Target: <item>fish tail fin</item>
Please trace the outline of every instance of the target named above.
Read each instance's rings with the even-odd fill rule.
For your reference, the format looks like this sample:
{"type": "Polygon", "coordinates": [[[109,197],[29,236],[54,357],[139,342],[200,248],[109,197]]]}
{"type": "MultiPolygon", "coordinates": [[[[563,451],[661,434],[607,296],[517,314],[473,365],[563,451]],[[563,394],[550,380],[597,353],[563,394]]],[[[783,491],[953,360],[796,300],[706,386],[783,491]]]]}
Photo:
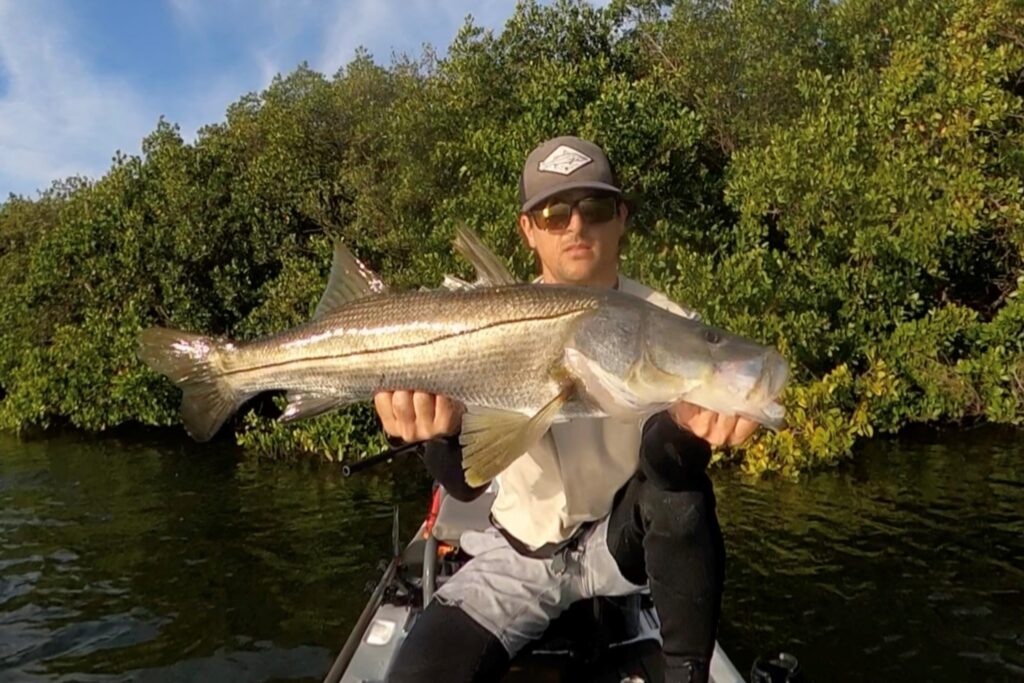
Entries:
{"type": "Polygon", "coordinates": [[[209,440],[250,395],[237,393],[223,375],[220,359],[224,346],[214,338],[160,327],[150,327],[139,335],[138,356],[150,368],[166,376],[183,391],[181,406],[181,416],[187,431],[197,441],[204,442],[209,440]]]}

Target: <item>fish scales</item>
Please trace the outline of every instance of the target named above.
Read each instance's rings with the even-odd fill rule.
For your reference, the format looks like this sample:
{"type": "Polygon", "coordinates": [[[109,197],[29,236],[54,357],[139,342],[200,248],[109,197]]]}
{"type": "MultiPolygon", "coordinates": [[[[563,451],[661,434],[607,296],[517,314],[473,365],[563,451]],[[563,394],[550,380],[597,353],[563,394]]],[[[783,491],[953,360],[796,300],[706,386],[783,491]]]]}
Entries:
{"type": "Polygon", "coordinates": [[[238,390],[247,393],[279,388],[329,395],[368,398],[378,390],[415,389],[444,394],[464,402],[520,410],[536,409],[558,392],[558,376],[565,346],[584,315],[600,306],[605,297],[576,288],[514,285],[458,292],[429,291],[382,295],[359,300],[328,316],[261,340],[239,344],[222,359],[223,373],[238,390]]]}
{"type": "Polygon", "coordinates": [[[682,400],[727,415],[742,415],[777,429],[784,426],[784,407],[777,401],[789,378],[786,361],[776,350],[674,314],[621,291],[568,286],[516,284],[506,268],[472,234],[461,232],[455,247],[477,267],[477,284],[446,277],[446,290],[381,294],[386,285],[337,243],[329,282],[312,321],[283,332],[243,343],[159,327],[146,329],[139,335],[139,358],[183,388],[181,410],[183,424],[198,441],[208,440],[247,399],[265,390],[287,390],[289,400],[280,420],[312,417],[387,390],[416,390],[448,396],[466,404],[459,436],[467,482],[474,486],[490,480],[535,444],[559,417],[613,417],[633,422],[682,400]]]}

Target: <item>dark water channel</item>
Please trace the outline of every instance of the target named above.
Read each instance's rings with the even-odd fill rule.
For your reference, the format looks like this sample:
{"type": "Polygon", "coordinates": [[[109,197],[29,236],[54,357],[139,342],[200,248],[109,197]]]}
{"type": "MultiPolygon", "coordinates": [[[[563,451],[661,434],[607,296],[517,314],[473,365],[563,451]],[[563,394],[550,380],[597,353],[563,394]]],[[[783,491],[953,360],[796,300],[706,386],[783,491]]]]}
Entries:
{"type": "MultiPolygon", "coordinates": [[[[199,446],[170,435],[127,440],[62,437],[25,443],[0,435],[0,681],[292,681],[319,679],[366,600],[365,585],[377,575],[378,560],[388,552],[392,504],[399,504],[408,536],[423,512],[428,486],[420,467],[390,467],[346,480],[335,468],[253,462],[222,446],[199,446]]],[[[797,653],[812,681],[1024,681],[1024,433],[976,430],[914,440],[872,442],[849,467],[804,477],[800,482],[748,481],[730,472],[716,472],[720,512],[730,554],[721,641],[741,670],[759,653],[780,644],[797,653]]]]}

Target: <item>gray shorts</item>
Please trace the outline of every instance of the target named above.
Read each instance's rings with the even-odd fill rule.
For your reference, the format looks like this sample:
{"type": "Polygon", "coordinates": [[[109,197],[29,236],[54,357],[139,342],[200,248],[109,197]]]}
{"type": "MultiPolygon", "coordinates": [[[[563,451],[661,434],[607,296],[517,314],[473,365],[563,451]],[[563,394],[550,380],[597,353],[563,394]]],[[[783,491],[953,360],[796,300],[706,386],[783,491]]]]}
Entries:
{"type": "Polygon", "coordinates": [[[524,556],[511,547],[503,535],[494,526],[484,531],[467,531],[462,535],[461,546],[473,558],[439,589],[435,597],[443,603],[459,607],[496,637],[512,657],[528,643],[542,636],[550,622],[575,601],[596,596],[615,596],[640,592],[647,587],[631,583],[622,576],[607,544],[608,516],[587,531],[575,549],[564,550],[550,559],[537,559],[524,556]]]}

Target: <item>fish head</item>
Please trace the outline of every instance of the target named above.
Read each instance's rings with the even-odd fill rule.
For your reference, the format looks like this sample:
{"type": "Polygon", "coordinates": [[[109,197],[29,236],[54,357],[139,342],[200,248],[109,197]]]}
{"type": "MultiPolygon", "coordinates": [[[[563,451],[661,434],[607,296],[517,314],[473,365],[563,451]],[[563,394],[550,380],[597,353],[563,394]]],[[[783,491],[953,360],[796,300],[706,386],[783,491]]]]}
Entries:
{"type": "Polygon", "coordinates": [[[642,363],[634,374],[647,387],[645,391],[652,396],[658,392],[666,403],[684,400],[726,415],[742,415],[774,429],[784,427],[784,408],[777,401],[788,380],[788,364],[779,352],[772,348],[693,320],[666,313],[649,318],[642,363]]]}

